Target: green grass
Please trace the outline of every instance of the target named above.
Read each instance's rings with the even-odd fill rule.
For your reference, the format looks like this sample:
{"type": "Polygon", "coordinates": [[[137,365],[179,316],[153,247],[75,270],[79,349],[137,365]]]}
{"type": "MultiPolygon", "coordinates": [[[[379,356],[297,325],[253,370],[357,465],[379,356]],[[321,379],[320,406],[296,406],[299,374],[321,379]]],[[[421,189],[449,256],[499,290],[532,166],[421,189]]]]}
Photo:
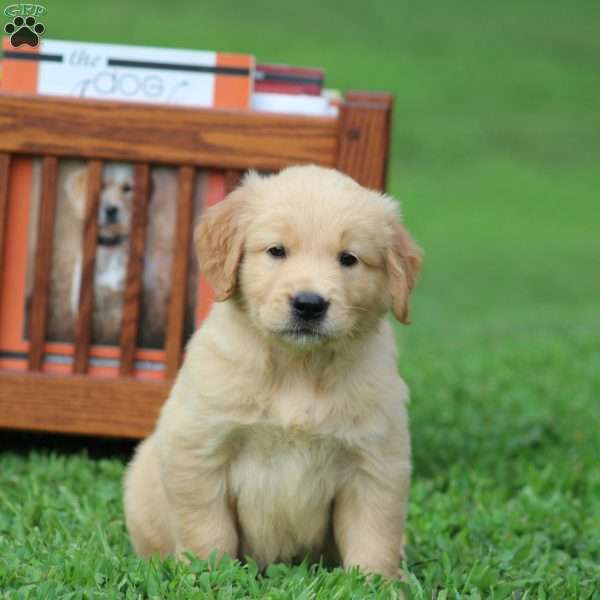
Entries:
{"type": "MultiPolygon", "coordinates": [[[[413,302],[413,326],[397,330],[402,351],[400,367],[412,389],[411,417],[414,452],[414,476],[408,524],[407,594],[415,598],[600,599],[600,210],[598,206],[600,150],[599,3],[538,1],[390,3],[271,3],[264,0],[207,7],[196,2],[174,7],[156,1],[124,3],[108,0],[100,5],[52,2],[46,21],[49,37],[254,52],[260,59],[326,66],[329,86],[389,89],[397,94],[390,190],[401,199],[408,224],[427,252],[426,268],[413,302]]],[[[123,525],[120,479],[130,447],[104,442],[81,452],[82,440],[61,441],[8,435],[0,459],[0,598],[386,598],[399,588],[360,576],[308,566],[275,566],[260,576],[252,565],[146,562],[133,556],[123,525]]]]}

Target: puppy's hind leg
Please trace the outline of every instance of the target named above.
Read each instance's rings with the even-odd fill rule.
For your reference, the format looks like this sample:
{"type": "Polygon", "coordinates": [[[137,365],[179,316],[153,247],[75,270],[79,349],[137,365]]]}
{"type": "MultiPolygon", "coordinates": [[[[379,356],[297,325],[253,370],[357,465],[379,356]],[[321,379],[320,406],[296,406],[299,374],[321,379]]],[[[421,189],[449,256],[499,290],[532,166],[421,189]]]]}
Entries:
{"type": "Polygon", "coordinates": [[[127,469],[124,480],[124,506],[127,527],[136,553],[145,557],[158,554],[162,557],[175,552],[175,543],[171,526],[169,520],[169,508],[160,474],[159,460],[155,445],[155,441],[152,436],[139,445],[133,459],[127,469]]]}

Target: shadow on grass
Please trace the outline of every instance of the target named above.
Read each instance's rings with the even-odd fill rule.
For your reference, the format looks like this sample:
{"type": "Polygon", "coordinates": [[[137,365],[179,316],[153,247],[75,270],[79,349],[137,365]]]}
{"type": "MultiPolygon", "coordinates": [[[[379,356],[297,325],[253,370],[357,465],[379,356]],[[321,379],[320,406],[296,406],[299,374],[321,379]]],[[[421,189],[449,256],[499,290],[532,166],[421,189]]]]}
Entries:
{"type": "Polygon", "coordinates": [[[105,438],[89,436],[2,430],[0,434],[0,453],[9,452],[21,455],[26,455],[33,451],[64,454],[69,455],[79,454],[85,452],[90,459],[97,460],[108,458],[114,458],[124,461],[130,460],[138,441],[120,438],[105,438]]]}

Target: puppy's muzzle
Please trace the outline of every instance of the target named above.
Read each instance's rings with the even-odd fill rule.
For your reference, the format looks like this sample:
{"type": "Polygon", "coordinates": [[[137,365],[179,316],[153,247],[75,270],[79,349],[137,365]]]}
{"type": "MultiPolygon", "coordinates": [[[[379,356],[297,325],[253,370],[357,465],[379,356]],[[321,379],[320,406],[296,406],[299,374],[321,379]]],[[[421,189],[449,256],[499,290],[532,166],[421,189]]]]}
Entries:
{"type": "Polygon", "coordinates": [[[313,324],[322,320],[325,316],[330,303],[319,294],[307,291],[302,291],[290,299],[291,309],[292,314],[296,320],[305,323],[309,323],[313,324]]]}

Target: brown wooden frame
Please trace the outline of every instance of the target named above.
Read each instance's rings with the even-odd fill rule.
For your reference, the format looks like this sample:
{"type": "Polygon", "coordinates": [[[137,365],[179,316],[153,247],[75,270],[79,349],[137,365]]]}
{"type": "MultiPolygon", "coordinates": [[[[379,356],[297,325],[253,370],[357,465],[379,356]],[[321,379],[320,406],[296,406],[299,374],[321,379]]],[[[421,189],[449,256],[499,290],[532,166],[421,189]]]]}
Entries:
{"type": "Polygon", "coordinates": [[[337,117],[310,117],[237,111],[196,109],[12,94],[0,94],[0,273],[3,265],[10,163],[12,154],[42,155],[43,159],[42,195],[35,268],[31,326],[31,347],[27,372],[0,370],[0,427],[139,438],[150,432],[182,359],[183,320],[188,264],[187,250],[191,233],[190,222],[194,168],[211,167],[226,169],[227,189],[235,187],[243,171],[250,168],[275,171],[292,164],[311,163],[338,168],[369,188],[385,190],[390,137],[392,97],[387,93],[348,92],[337,117]],[[97,206],[102,167],[103,160],[126,160],[136,164],[136,199],[120,346],[120,378],[109,378],[87,376],[91,326],[97,206]],[[80,297],[72,375],[52,375],[40,373],[46,329],[50,262],[56,197],[57,160],[61,157],[81,157],[89,160],[80,297]],[[174,264],[165,349],[167,381],[141,381],[130,376],[137,337],[149,168],[152,163],[179,167],[177,234],[174,243],[174,264]]]}

